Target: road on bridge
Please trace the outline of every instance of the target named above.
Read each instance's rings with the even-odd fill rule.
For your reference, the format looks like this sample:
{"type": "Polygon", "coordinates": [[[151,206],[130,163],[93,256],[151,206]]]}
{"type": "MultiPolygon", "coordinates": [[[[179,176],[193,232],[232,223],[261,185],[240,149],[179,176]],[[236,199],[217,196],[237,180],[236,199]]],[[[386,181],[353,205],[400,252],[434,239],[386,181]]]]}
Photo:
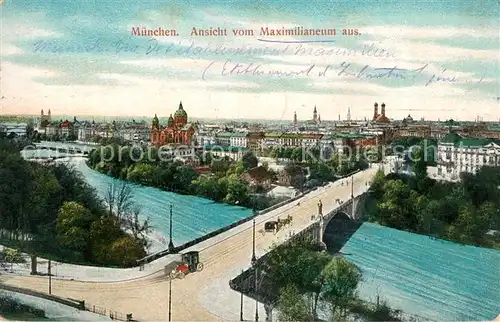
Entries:
{"type": "MultiPolygon", "coordinates": [[[[241,270],[249,267],[252,250],[252,223],[248,222],[233,229],[234,233],[223,239],[215,237],[201,244],[186,250],[200,250],[200,259],[204,264],[204,271],[188,274],[184,279],[172,281],[172,321],[202,321],[239,320],[239,294],[229,289],[229,280],[235,277],[241,270]],[[224,289],[210,289],[215,280],[224,280],[224,289]]],[[[59,280],[52,279],[52,294],[77,299],[84,299],[89,305],[95,305],[123,313],[133,313],[134,319],[152,321],[167,321],[168,299],[168,282],[163,275],[163,270],[140,279],[122,282],[90,282],[59,280]]],[[[345,201],[351,197],[351,178],[342,181],[349,181],[349,186],[336,182],[312,192],[301,198],[299,207],[295,202],[257,217],[257,231],[263,228],[265,221],[278,217],[293,216],[294,223],[292,229],[297,233],[311,224],[311,215],[317,215],[317,201],[322,200],[324,215],[337,207],[336,198],[345,201]]],[[[35,276],[0,276],[0,281],[6,284],[46,292],[48,288],[47,278],[35,276]]],[[[283,241],[288,231],[281,231],[277,235],[256,233],[256,248],[258,258],[277,241],[283,241]]],[[[354,175],[354,195],[361,195],[367,188],[366,183],[372,179],[378,168],[373,167],[354,175]]]]}

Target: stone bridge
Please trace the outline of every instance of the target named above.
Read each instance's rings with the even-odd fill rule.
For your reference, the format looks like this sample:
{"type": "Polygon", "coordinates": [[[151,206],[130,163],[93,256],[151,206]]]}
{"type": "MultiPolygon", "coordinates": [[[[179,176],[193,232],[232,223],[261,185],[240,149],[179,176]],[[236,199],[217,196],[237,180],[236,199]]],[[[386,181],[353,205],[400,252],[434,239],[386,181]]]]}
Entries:
{"type": "MultiPolygon", "coordinates": [[[[365,207],[365,203],[368,193],[364,193],[339,204],[335,201],[337,204],[336,208],[324,215],[320,215],[322,210],[322,206],[318,205],[317,214],[315,214],[315,218],[308,227],[298,232],[285,241],[282,245],[295,241],[317,241],[322,247],[326,249],[326,245],[323,240],[324,233],[328,225],[336,219],[343,221],[357,222],[360,223],[365,207]]],[[[250,297],[256,299],[265,305],[266,311],[269,309],[272,310],[268,303],[275,303],[276,299],[270,294],[263,292],[256,292],[257,287],[261,288],[265,286],[265,274],[258,270],[256,272],[255,268],[260,266],[265,262],[269,255],[273,250],[257,259],[256,265],[248,269],[229,282],[232,289],[245,294],[250,297]]]]}
{"type": "MultiPolygon", "coordinates": [[[[315,220],[308,227],[294,235],[291,239],[294,240],[315,240],[320,243],[325,247],[323,236],[328,226],[333,219],[337,219],[351,221],[360,221],[363,215],[367,194],[366,192],[362,194],[341,203],[333,210],[326,214],[322,214],[322,205],[318,204],[318,212],[315,216],[315,220]]],[[[333,202],[338,202],[337,200],[333,202]]]]}
{"type": "Polygon", "coordinates": [[[86,155],[88,155],[91,150],[91,148],[85,147],[62,147],[43,145],[35,145],[36,149],[43,150],[50,150],[65,153],[71,153],[69,154],[76,153],[86,155]]]}

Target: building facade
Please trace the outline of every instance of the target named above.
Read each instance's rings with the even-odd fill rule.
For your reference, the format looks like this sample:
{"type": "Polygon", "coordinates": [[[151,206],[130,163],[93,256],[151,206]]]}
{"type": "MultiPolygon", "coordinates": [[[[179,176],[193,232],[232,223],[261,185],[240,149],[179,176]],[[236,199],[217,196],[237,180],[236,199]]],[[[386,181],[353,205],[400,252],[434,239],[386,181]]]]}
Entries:
{"type": "Polygon", "coordinates": [[[161,129],[157,115],[153,119],[151,128],[150,141],[151,145],[160,146],[170,144],[191,145],[192,143],[195,132],[195,126],[188,123],[188,117],[186,112],[183,107],[182,102],[180,102],[178,109],[172,117],[172,113],[168,119],[167,126],[161,129]]]}
{"type": "Polygon", "coordinates": [[[483,166],[500,166],[500,140],[495,139],[465,138],[453,132],[451,132],[438,142],[437,151],[438,160],[437,179],[452,181],[456,181],[460,179],[460,173],[465,172],[474,174],[483,166]]]}

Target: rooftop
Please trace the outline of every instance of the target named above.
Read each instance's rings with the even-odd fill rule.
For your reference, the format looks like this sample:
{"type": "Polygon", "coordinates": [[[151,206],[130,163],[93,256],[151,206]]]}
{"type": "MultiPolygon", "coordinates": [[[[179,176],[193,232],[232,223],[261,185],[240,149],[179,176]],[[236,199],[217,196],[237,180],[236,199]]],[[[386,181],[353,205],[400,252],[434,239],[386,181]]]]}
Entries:
{"type": "Polygon", "coordinates": [[[264,134],[265,138],[275,138],[296,139],[318,139],[322,137],[324,135],[317,133],[296,133],[276,132],[269,132],[264,134]]]}
{"type": "Polygon", "coordinates": [[[362,139],[369,138],[374,136],[373,134],[355,133],[350,132],[352,133],[338,132],[340,133],[335,133],[331,134],[330,138],[333,139],[362,139]]]}
{"type": "Polygon", "coordinates": [[[496,139],[482,138],[465,138],[461,136],[454,132],[450,132],[442,138],[439,142],[441,144],[453,145],[457,147],[483,147],[491,143],[500,144],[500,140],[496,139]]]}
{"type": "Polygon", "coordinates": [[[204,144],[204,149],[208,150],[212,150],[216,152],[219,151],[227,152],[231,152],[235,153],[240,151],[243,152],[247,151],[248,150],[247,148],[230,146],[216,145],[212,145],[206,144],[205,146],[204,144]]]}
{"type": "Polygon", "coordinates": [[[220,132],[215,135],[218,137],[224,137],[228,138],[233,137],[246,137],[247,135],[247,133],[241,132],[220,132]]]}
{"type": "Polygon", "coordinates": [[[248,176],[253,179],[259,181],[270,179],[272,178],[272,175],[262,166],[258,166],[248,170],[244,173],[243,172],[242,177],[248,177],[248,176]]]}

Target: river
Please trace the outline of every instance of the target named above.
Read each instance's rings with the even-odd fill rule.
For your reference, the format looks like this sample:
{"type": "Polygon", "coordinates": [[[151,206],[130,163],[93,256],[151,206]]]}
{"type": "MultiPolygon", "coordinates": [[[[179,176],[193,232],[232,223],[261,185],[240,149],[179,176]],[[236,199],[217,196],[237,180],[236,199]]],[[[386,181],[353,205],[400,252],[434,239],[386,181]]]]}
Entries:
{"type": "MultiPolygon", "coordinates": [[[[150,187],[136,185],[133,189],[133,198],[135,203],[140,206],[144,216],[149,217],[154,229],[155,233],[165,237],[168,242],[169,230],[169,213],[170,205],[173,204],[173,239],[174,245],[180,245],[235,222],[252,214],[252,210],[247,208],[219,203],[204,198],[177,194],[150,187]]],[[[88,167],[83,159],[75,159],[76,167],[84,176],[89,184],[95,188],[100,196],[104,196],[110,184],[118,180],[100,173],[88,167]]]]}
{"type": "Polygon", "coordinates": [[[377,293],[392,308],[429,319],[441,321],[492,320],[500,313],[500,251],[491,249],[460,245],[455,243],[397,230],[365,222],[354,234],[341,250],[348,260],[360,267],[363,273],[363,281],[359,289],[360,297],[375,303],[377,293]]]}

